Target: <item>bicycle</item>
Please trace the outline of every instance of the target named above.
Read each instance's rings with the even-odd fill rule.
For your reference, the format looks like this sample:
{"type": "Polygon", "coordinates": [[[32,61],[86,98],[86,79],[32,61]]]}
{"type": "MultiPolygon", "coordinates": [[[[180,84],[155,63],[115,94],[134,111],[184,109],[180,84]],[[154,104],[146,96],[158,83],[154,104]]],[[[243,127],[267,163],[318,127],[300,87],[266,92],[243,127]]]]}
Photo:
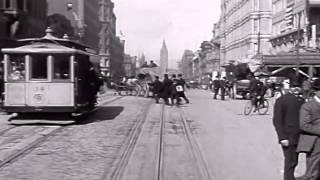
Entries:
{"type": "MultiPolygon", "coordinates": [[[[263,98],[262,100],[259,99],[257,104],[256,111],[258,111],[259,116],[260,115],[264,115],[268,112],[269,106],[269,101],[267,99],[263,98]]],[[[254,105],[253,107],[252,100],[248,100],[250,101],[247,101],[244,109],[244,115],[248,115],[252,112],[254,105]]]]}

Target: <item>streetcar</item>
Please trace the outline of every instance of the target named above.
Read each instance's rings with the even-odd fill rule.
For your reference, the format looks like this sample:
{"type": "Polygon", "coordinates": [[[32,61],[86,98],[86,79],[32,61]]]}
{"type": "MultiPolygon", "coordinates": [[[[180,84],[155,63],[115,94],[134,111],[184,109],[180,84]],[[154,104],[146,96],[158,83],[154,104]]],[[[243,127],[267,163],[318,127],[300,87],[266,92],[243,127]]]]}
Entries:
{"type": "Polygon", "coordinates": [[[52,30],[48,28],[45,36],[41,38],[23,39],[19,40],[23,45],[13,48],[3,48],[1,50],[4,55],[3,59],[4,67],[4,91],[2,95],[3,101],[3,109],[9,113],[25,114],[48,113],[65,113],[74,116],[79,116],[95,109],[96,99],[96,95],[102,82],[98,76],[99,72],[98,65],[99,57],[94,50],[83,44],[70,40],[68,37],[58,38],[52,35],[52,30]]]}

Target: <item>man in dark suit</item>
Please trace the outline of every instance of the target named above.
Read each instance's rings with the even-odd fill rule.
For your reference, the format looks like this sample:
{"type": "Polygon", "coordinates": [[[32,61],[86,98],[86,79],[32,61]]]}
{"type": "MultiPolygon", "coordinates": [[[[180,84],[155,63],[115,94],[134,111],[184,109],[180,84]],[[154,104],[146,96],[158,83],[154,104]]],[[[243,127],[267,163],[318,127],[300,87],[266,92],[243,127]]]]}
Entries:
{"type": "Polygon", "coordinates": [[[320,119],[320,79],[316,79],[312,88],[316,90],[315,95],[311,100],[307,102],[301,107],[300,114],[300,127],[303,132],[300,137],[297,151],[306,153],[306,161],[307,159],[306,167],[306,171],[304,176],[304,180],[318,180],[320,177],[320,119]]]}
{"type": "Polygon", "coordinates": [[[162,83],[161,94],[161,95],[163,98],[167,106],[168,104],[169,106],[169,99],[171,96],[171,87],[173,83],[174,82],[170,79],[169,78],[168,74],[164,74],[164,79],[162,83]]]}
{"type": "Polygon", "coordinates": [[[218,76],[216,76],[216,78],[213,82],[213,86],[214,94],[213,99],[217,99],[217,96],[219,92],[221,84],[220,81],[220,77],[218,76]]]}
{"type": "Polygon", "coordinates": [[[290,90],[290,92],[284,95],[277,99],[274,106],[273,123],[278,136],[278,139],[283,151],[284,157],[284,180],[295,180],[294,175],[294,170],[298,163],[298,154],[296,151],[299,138],[300,131],[299,122],[299,112],[301,107],[305,100],[299,96],[301,91],[301,89],[295,85],[290,90]]]}

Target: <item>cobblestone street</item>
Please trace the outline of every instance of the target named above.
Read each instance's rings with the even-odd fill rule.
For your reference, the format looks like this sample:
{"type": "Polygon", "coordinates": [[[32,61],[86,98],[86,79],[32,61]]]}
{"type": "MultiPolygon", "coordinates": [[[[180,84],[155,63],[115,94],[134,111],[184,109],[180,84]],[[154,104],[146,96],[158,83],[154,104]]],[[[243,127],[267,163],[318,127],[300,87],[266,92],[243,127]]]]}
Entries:
{"type": "MultiPolygon", "coordinates": [[[[0,167],[0,179],[13,180],[19,179],[34,180],[75,180],[98,179],[145,180],[161,178],[168,180],[188,179],[237,180],[281,180],[283,161],[282,153],[277,141],[271,119],[272,108],[267,115],[260,115],[254,114],[247,116],[243,116],[244,100],[231,100],[221,101],[212,99],[212,92],[201,90],[191,90],[187,92],[191,100],[191,104],[186,104],[179,107],[156,104],[149,98],[126,96],[101,106],[96,113],[80,123],[63,126],[42,142],[11,161],[0,167]]],[[[8,124],[2,115],[0,146],[0,157],[4,158],[7,152],[21,148],[20,143],[29,142],[32,136],[44,134],[43,131],[60,126],[47,124],[27,124],[16,126],[8,124]]],[[[297,173],[303,173],[300,168],[297,173]]]]}

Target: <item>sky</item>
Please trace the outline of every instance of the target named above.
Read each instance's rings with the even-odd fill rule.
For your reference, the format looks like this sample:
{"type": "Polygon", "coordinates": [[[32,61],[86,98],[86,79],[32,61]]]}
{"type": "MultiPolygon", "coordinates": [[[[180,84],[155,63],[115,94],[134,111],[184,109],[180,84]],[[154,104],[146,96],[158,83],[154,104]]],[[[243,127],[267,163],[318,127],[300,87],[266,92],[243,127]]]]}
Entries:
{"type": "Polygon", "coordinates": [[[112,0],[115,4],[115,12],[117,19],[117,32],[120,37],[121,34],[126,43],[125,48],[125,52],[133,56],[138,56],[143,53],[148,60],[153,60],[159,64],[160,52],[163,40],[165,40],[169,53],[169,68],[177,68],[177,62],[181,60],[184,50],[187,49],[194,51],[198,50],[202,41],[211,39],[212,37],[213,24],[219,21],[220,13],[220,0],[143,0],[112,0]]]}

